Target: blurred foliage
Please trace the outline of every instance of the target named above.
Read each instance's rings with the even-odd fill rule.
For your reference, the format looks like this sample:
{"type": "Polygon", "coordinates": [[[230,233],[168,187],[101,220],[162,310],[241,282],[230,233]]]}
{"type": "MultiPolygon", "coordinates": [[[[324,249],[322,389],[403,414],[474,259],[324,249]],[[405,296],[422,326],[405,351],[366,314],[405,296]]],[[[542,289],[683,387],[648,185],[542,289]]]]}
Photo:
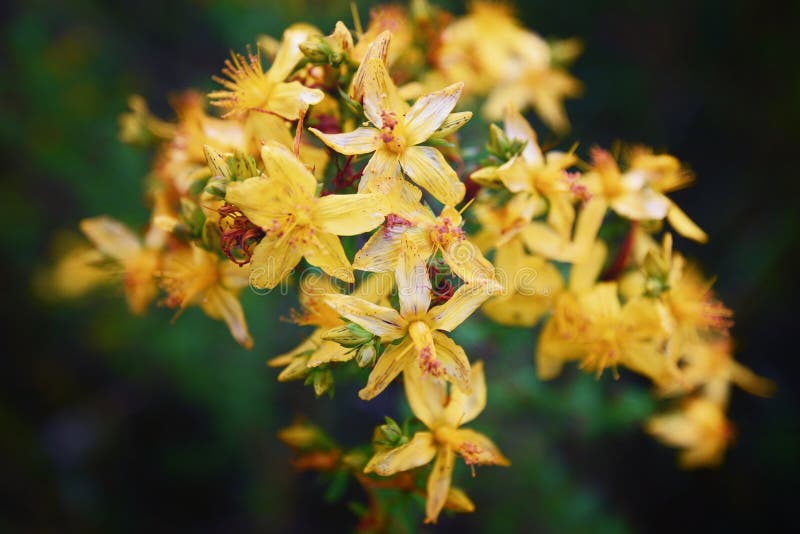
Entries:
{"type": "MultiPolygon", "coordinates": [[[[0,377],[0,531],[141,531],[145,530],[254,531],[344,529],[356,520],[346,508],[323,499],[327,485],[314,474],[296,474],[274,433],[303,411],[340,439],[364,435],[398,404],[396,389],[369,404],[358,401],[353,388],[317,402],[301,384],[277,385],[264,360],[295,345],[301,329],[265,319],[289,314],[294,297],[247,295],[245,302],[257,348],[248,353],[234,344],[221,323],[211,323],[192,309],[168,328],[169,311],[158,308],[142,319],[131,319],[119,295],[102,295],[68,307],[36,298],[31,277],[49,259],[57,235],[87,215],[109,213],[134,226],[147,222],[145,209],[131,199],[141,195],[149,155],[117,142],[117,118],[131,92],[144,95],[158,114],[167,114],[166,94],[191,86],[207,89],[230,48],[239,50],[259,33],[276,34],[293,20],[309,20],[325,30],[350,14],[346,2],[192,1],[103,3],[77,0],[63,3],[31,1],[3,7],[0,94],[0,136],[3,148],[0,242],[5,296],[1,319],[8,331],[0,377]]],[[[496,337],[488,321],[456,333],[469,353],[493,361],[488,370],[492,403],[476,428],[495,433],[514,466],[511,470],[481,470],[468,488],[481,513],[442,520],[441,530],[506,532],[523,530],[615,532],[684,529],[747,530],[789,520],[789,489],[797,482],[800,439],[794,373],[794,307],[788,307],[796,279],[793,246],[798,241],[797,179],[789,156],[794,153],[800,116],[800,74],[787,54],[795,38],[790,26],[800,15],[800,7],[741,2],[619,2],[520,3],[519,14],[526,24],[548,36],[581,36],[587,51],[573,69],[588,89],[584,99],[568,103],[574,137],[610,145],[611,135],[664,147],[693,165],[699,183],[676,199],[713,237],[706,248],[682,244],[718,276],[720,296],[737,311],[741,361],[778,382],[779,395],[770,401],[735,395],[731,418],[739,423],[739,441],[720,470],[685,473],[674,467],[672,452],[643,436],[639,422],[656,407],[647,391],[628,375],[618,382],[571,373],[547,385],[536,380],[531,359],[535,333],[521,328],[496,337]]],[[[344,489],[345,501],[361,501],[357,488],[344,489]]],[[[464,482],[470,475],[462,468],[455,477],[464,482]]]]}

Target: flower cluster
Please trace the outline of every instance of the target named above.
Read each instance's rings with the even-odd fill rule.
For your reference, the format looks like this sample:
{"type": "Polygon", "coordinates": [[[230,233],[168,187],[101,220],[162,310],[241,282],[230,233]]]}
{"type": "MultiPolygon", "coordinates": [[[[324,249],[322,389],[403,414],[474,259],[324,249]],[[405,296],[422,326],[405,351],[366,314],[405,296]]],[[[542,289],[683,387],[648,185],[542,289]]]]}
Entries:
{"type": "MultiPolygon", "coordinates": [[[[287,282],[297,285],[301,306],[291,319],[315,328],[298,347],[268,362],[281,369],[278,381],[303,380],[320,396],[333,391],[336,369],[353,364],[369,371],[358,397],[368,402],[400,379],[416,422],[402,426],[388,418],[375,432],[372,449],[345,452],[309,423],[297,423],[280,434],[298,453],[298,466],[355,477],[367,492],[386,487],[426,497],[426,522],[435,522],[443,509],[471,511],[475,506],[451,481],[457,456],[469,466],[511,464],[490,438],[467,426],[486,407],[487,391],[482,361],[472,361],[450,334],[478,310],[500,325],[530,328],[543,323],[534,358],[540,379],[553,379],[570,363],[598,377],[624,368],[651,380],[656,394],[675,400],[675,409],[647,421],[647,432],[682,450],[681,463],[689,467],[718,463],[734,432],[724,413],[731,383],[757,394],[768,394],[772,385],[732,359],[732,312],[719,301],[699,269],[674,250],[672,233],[703,243],[708,237],[667,195],[691,182],[694,176],[677,158],[636,146],[561,151],[544,149],[522,112],[532,108],[544,124],[560,133],[569,128],[562,101],[579,93],[580,85],[564,68],[581,50],[576,40],[549,43],[519,25],[505,6],[477,2],[466,16],[457,17],[417,0],[408,8],[376,8],[365,30],[357,19],[353,32],[340,21],[329,36],[304,23],[289,27],[279,41],[264,37],[244,55],[233,53],[208,100],[221,114],[208,113],[205,96],[190,91],[173,100],[175,123],[153,117],[140,97],[131,99],[131,111],[122,116],[122,139],[134,143],[155,143],[157,150],[147,189],[153,215],[142,236],[106,215],[84,220],[80,227],[92,245],[77,248],[60,261],[52,275],[63,293],[73,295],[120,278],[132,313],[143,313],[154,300],[179,312],[196,304],[211,318],[224,321],[235,340],[248,349],[253,343],[238,296],[247,285],[265,291],[287,282]],[[485,149],[469,145],[459,132],[474,116],[464,105],[475,103],[483,118],[503,122],[489,125],[485,149]]],[[[385,519],[374,497],[361,520],[374,526],[385,519]]]]}

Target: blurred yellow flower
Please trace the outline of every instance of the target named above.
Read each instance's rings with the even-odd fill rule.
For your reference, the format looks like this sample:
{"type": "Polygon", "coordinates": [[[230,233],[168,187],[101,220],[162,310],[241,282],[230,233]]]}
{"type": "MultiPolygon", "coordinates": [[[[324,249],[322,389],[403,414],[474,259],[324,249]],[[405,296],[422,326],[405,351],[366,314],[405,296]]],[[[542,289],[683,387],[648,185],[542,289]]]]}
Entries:
{"type": "Polygon", "coordinates": [[[295,24],[284,32],[283,39],[270,68],[265,72],[262,67],[259,53],[248,52],[248,58],[234,52],[231,59],[226,62],[222,72],[228,79],[214,76],[214,80],[226,89],[208,93],[212,104],[227,110],[223,117],[254,111],[272,113],[289,120],[297,120],[309,106],[320,102],[324,95],[322,91],[306,87],[296,81],[284,82],[304,55],[298,46],[312,36],[320,33],[317,29],[305,24],[295,24]]]}

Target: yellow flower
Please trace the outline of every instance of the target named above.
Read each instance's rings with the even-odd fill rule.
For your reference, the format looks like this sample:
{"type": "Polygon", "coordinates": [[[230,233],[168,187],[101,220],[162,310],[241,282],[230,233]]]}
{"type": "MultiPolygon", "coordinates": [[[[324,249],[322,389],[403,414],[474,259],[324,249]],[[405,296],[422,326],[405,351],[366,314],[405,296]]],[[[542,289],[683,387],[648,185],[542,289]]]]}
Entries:
{"type": "Polygon", "coordinates": [[[359,192],[370,191],[370,183],[377,178],[392,177],[401,168],[410,179],[425,189],[444,204],[454,206],[464,198],[465,188],[455,172],[436,148],[420,145],[444,128],[453,132],[453,121],[457,123],[456,129],[465,123],[472,114],[450,114],[461,93],[463,84],[457,83],[439,91],[421,97],[410,107],[400,98],[383,61],[373,57],[367,62],[364,89],[364,111],[372,126],[360,127],[353,131],[340,134],[326,134],[314,128],[309,129],[336,152],[349,155],[364,154],[374,152],[366,166],[359,185],[359,192]]]}
{"type": "Polygon", "coordinates": [[[208,178],[210,174],[207,166],[204,147],[208,145],[221,152],[248,151],[248,144],[246,131],[241,121],[231,120],[223,120],[207,115],[203,96],[194,92],[185,92],[172,103],[178,118],[174,137],[162,147],[155,164],[156,173],[166,185],[186,196],[197,180],[208,178]]]}
{"type": "Polygon", "coordinates": [[[458,19],[446,28],[441,37],[442,44],[437,57],[437,66],[447,80],[465,80],[467,92],[488,95],[482,111],[491,120],[501,118],[508,105],[523,110],[531,105],[548,125],[558,131],[565,131],[569,126],[563,104],[564,98],[577,96],[581,90],[581,84],[562,69],[554,66],[554,60],[574,54],[575,47],[567,54],[562,53],[563,44],[556,43],[562,48],[555,50],[537,34],[520,27],[507,6],[488,2],[474,2],[467,16],[458,19]]]}
{"type": "Polygon", "coordinates": [[[214,80],[226,88],[209,94],[212,104],[227,110],[225,117],[252,110],[276,114],[288,120],[297,120],[308,107],[321,101],[324,95],[322,91],[306,87],[296,81],[285,83],[286,79],[303,56],[299,46],[310,37],[320,33],[314,28],[304,24],[297,24],[287,29],[283,35],[283,39],[271,66],[266,72],[263,70],[259,53],[248,52],[248,58],[234,53],[221,72],[229,79],[214,76],[214,80]]]}
{"type": "Polygon", "coordinates": [[[394,45],[391,50],[387,50],[385,61],[389,66],[396,61],[411,44],[414,36],[404,7],[396,5],[385,5],[373,8],[370,12],[370,20],[366,30],[360,37],[354,51],[355,58],[361,60],[368,55],[368,49],[371,43],[383,34],[391,34],[394,45]]]}
{"type": "Polygon", "coordinates": [[[546,202],[539,196],[524,192],[516,193],[510,200],[498,207],[490,201],[485,200],[487,195],[481,195],[473,206],[472,211],[481,227],[472,240],[484,252],[501,247],[515,240],[523,229],[531,222],[533,218],[544,213],[547,208],[546,202]]]}
{"type": "Polygon", "coordinates": [[[666,444],[683,449],[679,458],[680,464],[684,469],[718,465],[722,460],[725,450],[733,437],[733,430],[725,415],[722,407],[717,403],[702,397],[686,399],[680,409],[667,414],[653,416],[648,421],[645,428],[651,434],[666,444]]]}
{"type": "Polygon", "coordinates": [[[488,118],[492,119],[499,118],[507,106],[512,106],[518,109],[526,109],[531,106],[546,124],[558,132],[562,133],[570,129],[570,125],[563,102],[567,98],[574,98],[580,95],[583,89],[582,83],[562,69],[549,66],[528,65],[522,68],[518,76],[512,81],[502,84],[492,92],[483,107],[483,114],[488,118]]]}
{"type": "Polygon", "coordinates": [[[392,210],[383,226],[375,232],[354,258],[353,267],[359,270],[381,272],[393,271],[397,266],[400,256],[402,239],[406,236],[413,241],[425,262],[437,252],[441,252],[443,259],[456,275],[468,282],[493,281],[495,272],[494,268],[483,256],[478,248],[470,242],[462,229],[463,220],[461,214],[451,206],[444,207],[439,216],[435,216],[429,208],[421,203],[421,190],[399,179],[377,181],[374,191],[383,193],[392,210]]]}
{"type": "Polygon", "coordinates": [[[516,20],[507,5],[484,1],[471,3],[469,14],[456,20],[445,28],[441,37],[441,47],[438,52],[437,65],[447,78],[464,80],[470,93],[485,94],[490,93],[502,81],[512,79],[518,75],[520,68],[524,65],[534,65],[547,66],[550,61],[550,53],[546,42],[539,36],[522,28],[516,20]]]}
{"type": "Polygon", "coordinates": [[[660,393],[667,396],[699,390],[708,398],[724,406],[728,404],[730,388],[732,383],[752,394],[766,397],[772,395],[776,385],[771,381],[759,376],[733,358],[731,338],[725,337],[717,337],[706,340],[702,340],[682,346],[680,357],[681,376],[677,380],[660,388],[660,393]]]}
{"type": "Polygon", "coordinates": [[[679,234],[699,242],[705,242],[708,236],[676,205],[664,194],[689,185],[693,179],[690,172],[683,168],[677,159],[668,154],[654,155],[648,149],[639,148],[630,150],[626,157],[628,161],[628,170],[623,173],[617,163],[607,151],[595,147],[592,151],[593,171],[587,174],[585,178],[592,193],[600,195],[607,200],[611,208],[620,215],[631,220],[662,220],[666,218],[679,234]]]}
{"type": "Polygon", "coordinates": [[[253,341],[248,330],[241,304],[237,297],[238,292],[248,285],[246,272],[240,267],[196,246],[174,250],[164,255],[163,267],[158,273],[160,284],[167,293],[165,304],[169,307],[178,309],[178,315],[190,305],[198,305],[210,318],[224,320],[235,340],[249,350],[253,345],[253,341]]]}
{"type": "Polygon", "coordinates": [[[547,199],[549,207],[547,220],[550,225],[564,236],[568,235],[574,221],[575,213],[573,206],[574,199],[581,197],[581,187],[576,178],[567,174],[566,170],[578,161],[574,154],[552,151],[544,154],[539,145],[536,134],[524,117],[514,108],[506,108],[504,123],[504,133],[508,140],[524,144],[522,150],[500,166],[487,166],[471,174],[471,178],[480,184],[492,186],[499,183],[513,193],[524,192],[534,193],[547,199]]]}
{"type": "Polygon", "coordinates": [[[604,369],[611,367],[616,376],[618,366],[622,365],[649,378],[658,385],[668,384],[676,379],[677,369],[662,348],[669,334],[664,328],[663,316],[656,301],[644,297],[634,298],[621,305],[617,282],[594,283],[601,269],[606,253],[605,245],[597,241],[586,261],[573,266],[570,275],[569,291],[560,295],[556,302],[553,316],[548,322],[540,335],[537,353],[537,367],[540,378],[551,379],[558,375],[565,361],[580,360],[580,367],[600,376],[604,369]]]}
{"type": "Polygon", "coordinates": [[[427,377],[417,366],[409,366],[404,373],[404,383],[407,399],[415,415],[430,430],[417,432],[408,443],[396,448],[378,451],[363,470],[367,473],[374,472],[382,476],[388,476],[425,465],[435,459],[427,484],[426,523],[435,523],[448,498],[456,454],[460,455],[468,466],[483,465],[494,465],[509,466],[510,462],[487,436],[473,430],[460,427],[476,418],[486,405],[486,387],[483,370],[483,364],[480,360],[471,369],[472,390],[468,394],[455,387],[448,392],[446,384],[427,377]]]}
{"type": "Polygon", "coordinates": [[[282,145],[273,143],[263,147],[262,152],[266,177],[255,177],[227,185],[226,201],[240,209],[245,216],[265,232],[265,237],[254,248],[251,263],[250,283],[259,288],[273,288],[295,267],[302,257],[328,274],[348,282],[354,282],[353,271],[337,236],[361,234],[372,229],[383,221],[385,210],[380,195],[370,194],[332,195],[317,197],[317,181],[304,165],[282,145]]]}
{"type": "Polygon", "coordinates": [[[131,312],[138,315],[144,312],[157,294],[157,286],[154,276],[159,266],[160,256],[159,252],[160,244],[159,230],[153,229],[148,233],[149,242],[144,242],[121,222],[106,216],[102,216],[82,220],[79,227],[103,256],[113,259],[121,268],[124,289],[131,312]]]}
{"type": "Polygon", "coordinates": [[[504,293],[491,299],[484,304],[482,310],[491,319],[501,324],[513,326],[535,326],[544,314],[551,310],[554,300],[563,287],[563,281],[560,273],[554,265],[540,256],[527,254],[520,240],[512,240],[497,249],[494,260],[501,283],[506,289],[504,293]]]}
{"type": "MultiPolygon", "coordinates": [[[[276,142],[289,149],[293,149],[294,143],[294,133],[290,131],[289,124],[284,120],[274,115],[259,113],[254,113],[247,116],[244,126],[247,137],[250,142],[248,153],[258,156],[263,145],[272,141],[276,142]]],[[[328,151],[322,147],[315,146],[306,142],[301,142],[299,146],[299,158],[312,172],[317,179],[323,179],[329,160],[328,151]]]]}
{"type": "MultiPolygon", "coordinates": [[[[272,367],[287,367],[278,377],[279,382],[299,378],[307,373],[307,369],[315,367],[325,363],[349,361],[356,356],[356,351],[324,338],[330,329],[346,324],[337,312],[325,303],[326,295],[339,291],[339,286],[332,283],[328,277],[312,275],[308,277],[301,277],[299,290],[302,313],[294,317],[295,323],[303,325],[312,325],[317,327],[308,338],[292,350],[270,360],[267,364],[272,367]]],[[[387,298],[394,286],[393,278],[387,274],[376,274],[369,276],[352,292],[352,296],[360,298],[375,304],[388,304],[387,298]]]]}
{"type": "Polygon", "coordinates": [[[543,221],[534,221],[520,229],[520,237],[530,251],[549,259],[564,262],[575,263],[582,262],[590,252],[602,224],[607,208],[605,200],[598,195],[583,203],[576,217],[565,234],[558,230],[548,223],[543,221]]]}
{"type": "Polygon", "coordinates": [[[417,366],[433,377],[451,381],[464,391],[469,391],[469,362],[462,348],[453,342],[444,332],[452,331],[477,309],[495,290],[495,286],[484,283],[475,283],[462,285],[447,302],[429,309],[431,301],[431,285],[425,263],[416,245],[407,237],[403,237],[401,257],[395,273],[400,307],[399,314],[395,309],[373,304],[366,300],[346,295],[328,295],[325,302],[340,315],[379,337],[388,344],[369,377],[367,385],[358,394],[364,400],[372,399],[385,389],[399,373],[410,366],[417,366]]]}
{"type": "Polygon", "coordinates": [[[113,273],[102,264],[107,257],[94,247],[86,243],[75,243],[71,236],[57,240],[69,242],[58,244],[55,256],[56,260],[54,265],[37,273],[34,280],[36,292],[42,299],[57,298],[63,298],[68,299],[80,297],[98,286],[104,285],[114,280],[113,273]]]}

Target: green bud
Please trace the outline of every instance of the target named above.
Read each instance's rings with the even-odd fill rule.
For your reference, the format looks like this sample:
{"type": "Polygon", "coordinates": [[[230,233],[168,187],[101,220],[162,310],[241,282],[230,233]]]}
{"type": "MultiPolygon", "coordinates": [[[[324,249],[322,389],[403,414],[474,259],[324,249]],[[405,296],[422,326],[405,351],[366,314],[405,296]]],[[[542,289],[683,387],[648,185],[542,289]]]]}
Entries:
{"type": "Polygon", "coordinates": [[[208,166],[212,173],[212,176],[221,176],[227,178],[231,178],[232,174],[225,157],[219,152],[208,145],[204,145],[204,152],[208,166]]]}
{"type": "Polygon", "coordinates": [[[334,52],[331,46],[323,36],[315,36],[298,45],[301,51],[310,61],[317,63],[329,63],[334,52]]]}
{"type": "Polygon", "coordinates": [[[323,339],[335,342],[347,348],[355,348],[365,344],[371,342],[373,338],[373,334],[367,331],[360,326],[354,323],[349,323],[331,329],[323,335],[323,339]]]}
{"type": "Polygon", "coordinates": [[[204,189],[204,192],[212,196],[222,199],[224,199],[226,192],[227,182],[228,182],[226,178],[219,176],[215,176],[209,179],[204,189]]]}
{"type": "Polygon", "coordinates": [[[373,365],[375,361],[377,355],[377,351],[374,344],[368,344],[360,346],[357,351],[355,359],[358,366],[362,368],[373,365]]]}
{"type": "Polygon", "coordinates": [[[669,290],[669,286],[664,278],[653,276],[655,277],[648,277],[645,282],[644,294],[649,297],[658,297],[663,293],[669,290]]]}
{"type": "Polygon", "coordinates": [[[487,145],[487,150],[492,154],[501,160],[506,161],[521,153],[528,141],[516,139],[510,139],[502,129],[495,124],[491,124],[490,127],[489,143],[487,145]]]}
{"type": "Polygon", "coordinates": [[[228,165],[232,172],[233,179],[242,180],[259,175],[260,171],[258,170],[256,160],[250,155],[237,150],[233,157],[228,158],[228,165]]]}
{"type": "Polygon", "coordinates": [[[329,391],[334,384],[334,380],[333,375],[330,369],[314,371],[313,376],[313,386],[316,396],[318,397],[329,391]]]}
{"type": "Polygon", "coordinates": [[[278,381],[283,382],[302,379],[308,375],[309,371],[307,365],[310,355],[303,355],[295,358],[284,368],[278,376],[278,381]]]}
{"type": "Polygon", "coordinates": [[[375,441],[381,441],[393,445],[397,444],[404,436],[403,432],[398,423],[386,415],[384,424],[379,426],[375,437],[379,439],[375,441]]]}
{"type": "Polygon", "coordinates": [[[669,268],[666,261],[660,253],[650,250],[646,255],[642,264],[645,274],[649,277],[657,277],[666,278],[669,268]]]}

